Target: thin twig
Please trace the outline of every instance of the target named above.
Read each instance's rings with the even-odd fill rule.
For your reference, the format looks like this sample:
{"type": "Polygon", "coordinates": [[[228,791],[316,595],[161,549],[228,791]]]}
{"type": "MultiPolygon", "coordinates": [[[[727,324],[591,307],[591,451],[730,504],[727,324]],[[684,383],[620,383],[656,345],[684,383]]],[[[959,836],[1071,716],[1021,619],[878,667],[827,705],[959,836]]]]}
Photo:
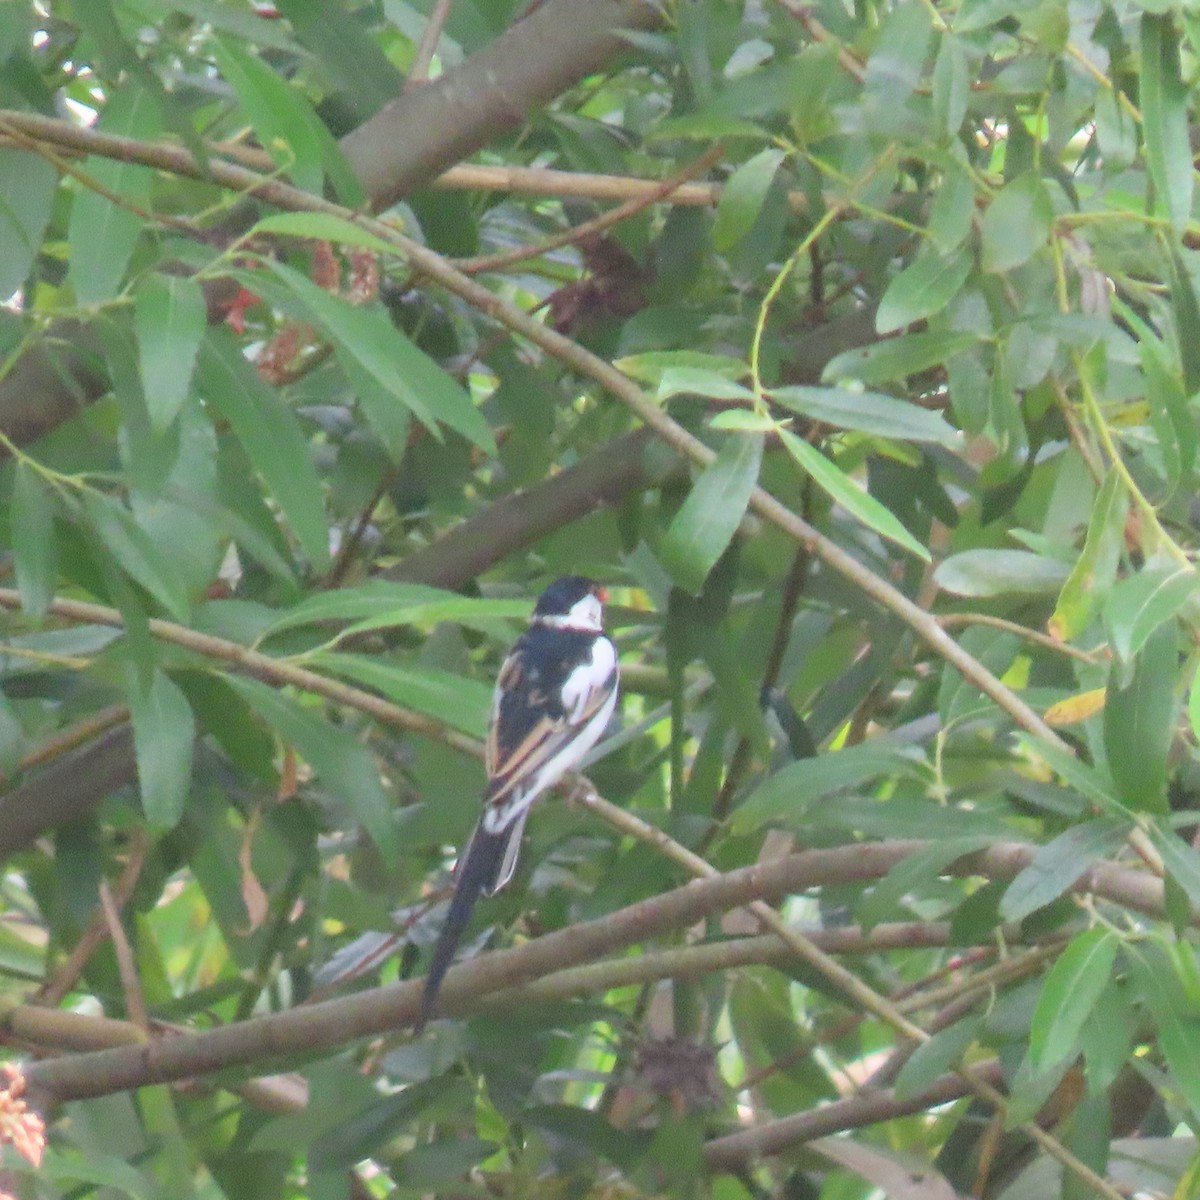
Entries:
{"type": "Polygon", "coordinates": [[[715,164],[724,155],[724,147],[716,145],[650,191],[631,198],[608,212],[550,237],[539,243],[516,247],[510,250],[494,254],[451,260],[459,270],[472,275],[500,269],[570,244],[576,244],[627,219],[655,203],[667,199],[686,182],[715,164]]]}
{"type": "Polygon", "coordinates": [[[450,12],[452,0],[436,0],[419,43],[403,90],[407,92],[427,81],[429,74],[429,69],[450,12]]]}
{"type": "MultiPolygon", "coordinates": [[[[58,1005],[75,986],[91,956],[109,933],[109,922],[101,899],[83,935],[78,940],[68,956],[54,973],[39,989],[34,1003],[51,1007],[58,1005]]],[[[123,910],[132,895],[145,860],[148,841],[144,828],[135,827],[130,843],[127,861],[111,898],[118,913],[123,910]]]]}
{"type": "Polygon", "coordinates": [[[106,880],[102,878],[98,887],[100,904],[114,950],[125,999],[126,1011],[132,1024],[149,1034],[149,1021],[144,999],[144,995],[131,947],[122,924],[121,917],[106,880]]]}

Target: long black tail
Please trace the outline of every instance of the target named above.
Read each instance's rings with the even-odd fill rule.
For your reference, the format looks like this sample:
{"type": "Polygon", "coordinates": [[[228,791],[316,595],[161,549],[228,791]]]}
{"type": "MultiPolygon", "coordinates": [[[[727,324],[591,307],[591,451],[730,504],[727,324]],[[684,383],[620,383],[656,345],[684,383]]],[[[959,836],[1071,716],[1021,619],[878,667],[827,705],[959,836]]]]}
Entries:
{"type": "Polygon", "coordinates": [[[513,824],[494,834],[486,831],[481,823],[476,829],[456,868],[455,887],[446,919],[434,948],[426,979],[416,1031],[420,1031],[431,1016],[442,981],[453,960],[458,944],[467,925],[476,902],[482,892],[493,890],[509,842],[514,832],[513,824]]]}

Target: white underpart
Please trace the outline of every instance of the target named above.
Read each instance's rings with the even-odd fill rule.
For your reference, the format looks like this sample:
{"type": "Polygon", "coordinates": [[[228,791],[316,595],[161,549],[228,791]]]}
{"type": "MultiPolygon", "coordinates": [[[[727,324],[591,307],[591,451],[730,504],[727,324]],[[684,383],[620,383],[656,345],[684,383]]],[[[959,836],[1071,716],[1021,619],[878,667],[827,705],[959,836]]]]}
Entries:
{"type": "MultiPolygon", "coordinates": [[[[562,748],[539,768],[529,783],[519,789],[508,802],[497,808],[488,807],[483,816],[484,829],[490,833],[498,833],[527,812],[533,801],[579,764],[606,728],[616,705],[618,690],[614,683],[603,705],[576,732],[570,732],[562,748]]],[[[567,678],[562,689],[562,700],[569,726],[578,724],[582,719],[590,697],[604,686],[616,669],[616,648],[609,638],[603,636],[596,639],[590,659],[576,667],[567,678]]],[[[505,864],[510,856],[515,861],[518,838],[513,837],[505,864]]],[[[500,880],[506,879],[502,868],[500,880]]]]}

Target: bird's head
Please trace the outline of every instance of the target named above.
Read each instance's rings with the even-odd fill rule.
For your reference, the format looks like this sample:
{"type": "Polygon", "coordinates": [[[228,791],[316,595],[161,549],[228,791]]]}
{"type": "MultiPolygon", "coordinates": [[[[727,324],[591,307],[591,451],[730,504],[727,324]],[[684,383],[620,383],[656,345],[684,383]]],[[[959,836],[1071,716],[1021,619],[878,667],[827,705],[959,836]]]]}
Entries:
{"type": "Polygon", "coordinates": [[[608,598],[605,589],[589,578],[573,575],[558,578],[543,591],[536,604],[533,616],[534,621],[551,627],[577,629],[598,632],[602,631],[603,602],[608,598]]]}

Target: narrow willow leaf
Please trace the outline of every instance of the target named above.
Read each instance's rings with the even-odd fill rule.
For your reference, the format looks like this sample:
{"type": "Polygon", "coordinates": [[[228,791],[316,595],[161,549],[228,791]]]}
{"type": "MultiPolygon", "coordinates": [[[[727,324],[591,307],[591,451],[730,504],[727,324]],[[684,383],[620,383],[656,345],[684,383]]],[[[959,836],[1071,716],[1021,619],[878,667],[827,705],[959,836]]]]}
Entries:
{"type": "Polygon", "coordinates": [[[1105,756],[1122,800],[1134,810],[1165,812],[1167,808],[1167,756],[1176,733],[1178,656],[1175,623],[1163,624],[1152,634],[1134,660],[1132,678],[1122,686],[1121,680],[1125,673],[1117,663],[1111,668],[1103,724],[1105,756]]]}
{"type": "Polygon", "coordinates": [[[313,767],[325,787],[338,796],[362,824],[387,863],[394,862],[398,852],[397,834],[390,803],[381,783],[378,769],[369,751],[348,732],[332,725],[311,709],[304,708],[286,696],[255,680],[229,675],[228,682],[263,719],[313,767]]]}
{"type": "Polygon", "coordinates": [[[243,357],[229,331],[212,329],[202,343],[198,361],[197,384],[207,400],[229,423],[251,463],[265,481],[311,562],[320,568],[328,563],[329,551],[322,490],[310,457],[309,445],[291,413],[266,386],[243,357]]]}
{"type": "Polygon", "coordinates": [[[911,332],[864,347],[842,352],[827,364],[822,374],[824,380],[833,382],[847,378],[857,379],[869,385],[900,380],[942,364],[949,358],[976,345],[980,339],[973,333],[939,332],[911,332]]]}
{"type": "Polygon", "coordinates": [[[681,368],[707,372],[733,380],[742,379],[750,373],[749,365],[740,359],[729,356],[689,350],[671,351],[650,351],[625,357],[615,361],[613,365],[631,378],[650,387],[657,388],[666,370],[681,368]]]}
{"type": "Polygon", "coordinates": [[[670,366],[663,370],[659,379],[656,397],[660,402],[679,394],[686,394],[704,396],[726,400],[740,400],[753,404],[757,398],[752,390],[739,383],[726,372],[709,368],[689,366],[670,366]]]}
{"type": "Polygon", "coordinates": [[[914,554],[925,561],[931,561],[930,552],[903,525],[895,515],[867,492],[861,488],[822,454],[800,438],[786,430],[780,430],[780,436],[785,446],[806,474],[852,515],[882,536],[914,554]]]}
{"type": "Polygon", "coordinates": [[[181,587],[165,548],[158,546],[137,523],[132,513],[119,502],[103,494],[90,490],[84,493],[84,508],[106,554],[127,574],[150,593],[177,621],[187,622],[190,611],[189,599],[181,587]]]}
{"type": "Polygon", "coordinates": [[[932,99],[935,120],[942,134],[951,138],[956,136],[966,114],[971,78],[970,65],[961,40],[948,30],[942,33],[932,76],[932,99]]]}
{"type": "Polygon", "coordinates": [[[1153,1017],[1159,1031],[1159,1043],[1174,1083],[1182,1093],[1195,1119],[1200,1116],[1200,1020],[1188,1003],[1169,961],[1152,945],[1146,949],[1126,954],[1136,988],[1153,1017]]]}
{"type": "Polygon", "coordinates": [[[973,182],[965,163],[960,164],[955,157],[944,169],[941,182],[933,198],[929,218],[929,234],[934,246],[944,254],[948,254],[962,245],[969,235],[975,213],[975,192],[973,182]]]}
{"type": "Polygon", "coordinates": [[[973,255],[965,247],[946,257],[931,253],[921,255],[892,280],[880,301],[876,314],[876,330],[882,334],[897,331],[940,311],[956,296],[969,275],[973,265],[973,255]]]}
{"type": "Polygon", "coordinates": [[[57,182],[57,173],[52,163],[28,151],[11,148],[0,148],[0,244],[5,250],[0,256],[0,299],[11,297],[24,283],[37,255],[52,212],[52,198],[57,182]]]}
{"type": "Polygon", "coordinates": [[[1042,181],[1036,174],[1029,172],[1018,177],[1004,187],[993,199],[983,216],[981,261],[984,270],[997,273],[1010,270],[1023,264],[1047,242],[1054,216],[1052,204],[1042,181]]]}
{"type": "Polygon", "coordinates": [[[497,621],[528,620],[531,604],[528,600],[468,597],[425,585],[396,583],[374,580],[356,586],[314,594],[284,612],[262,632],[264,638],[290,628],[333,622],[352,621],[346,632],[411,626],[429,628],[443,621],[450,621],[476,628],[495,628],[497,621]]]}
{"type": "Polygon", "coordinates": [[[207,325],[206,305],[199,283],[189,278],[151,273],[140,285],[135,296],[134,326],[138,342],[143,389],[146,406],[153,428],[161,433],[175,419],[187,396],[200,343],[207,325]]]}
{"type": "Polygon", "coordinates": [[[860,786],[882,776],[897,777],[912,770],[915,765],[902,749],[873,742],[866,743],[789,764],[761,783],[735,812],[731,823],[735,833],[742,834],[755,830],[769,822],[791,818],[804,821],[809,806],[844,789],[860,786]]]}
{"type": "Polygon", "coordinates": [[[128,673],[126,690],[132,721],[139,787],[147,820],[160,830],[173,829],[183,814],[190,784],[195,728],[194,716],[184,694],[166,674],[155,668],[147,682],[132,667],[128,673]]]}
{"type": "Polygon", "coordinates": [[[247,236],[247,240],[260,233],[299,237],[361,247],[381,254],[395,256],[398,252],[395,246],[349,220],[331,213],[305,212],[287,212],[272,214],[259,220],[247,236]]]}
{"type": "MultiPolygon", "coordinates": [[[[101,193],[81,186],[72,200],[67,236],[69,251],[68,278],[80,304],[94,304],[111,300],[122,280],[145,222],[139,215],[114,203],[101,193]]],[[[157,102],[148,90],[131,82],[112,91],[98,125],[102,132],[149,140],[160,131],[160,117],[157,102]]],[[[84,162],[84,171],[108,191],[144,208],[149,195],[151,173],[148,168],[94,155],[84,162]]]]}
{"type": "Polygon", "coordinates": [[[322,652],[311,657],[314,667],[351,680],[374,690],[397,704],[431,716],[451,727],[478,738],[485,736],[493,688],[484,683],[427,667],[416,667],[371,656],[330,652],[322,652]]]}
{"type": "Polygon", "coordinates": [[[887,15],[874,48],[868,61],[864,84],[867,90],[878,102],[891,108],[898,108],[908,100],[920,81],[932,33],[932,15],[925,5],[907,3],[894,6],[887,15]]]}
{"type": "Polygon", "coordinates": [[[894,1087],[895,1097],[901,1101],[919,1095],[961,1062],[983,1027],[983,1017],[971,1016],[955,1023],[918,1046],[897,1075],[894,1087]]]}
{"type": "Polygon", "coordinates": [[[1097,927],[1075,937],[1064,950],[1047,975],[1031,1023],[1029,1053],[1034,1070],[1042,1071],[1079,1052],[1078,1039],[1084,1024],[1092,1013],[1102,991],[1107,987],[1116,956],[1117,942],[1115,935],[1107,928],[1097,927]]]}
{"type": "Polygon", "coordinates": [[[729,545],[745,513],[750,496],[757,482],[763,442],[762,435],[735,433],[725,439],[716,459],[696,480],[687,498],[673,519],[660,545],[660,559],[679,586],[694,594],[698,594],[713,567],[729,545]]]}
{"type": "Polygon", "coordinates": [[[356,306],[326,291],[299,272],[282,262],[271,260],[266,264],[331,337],[342,365],[356,364],[396,401],[432,430],[439,422],[463,435],[491,455],[497,448],[490,428],[468,395],[454,379],[396,328],[381,305],[356,306]]]}
{"type": "Polygon", "coordinates": [[[54,504],[49,488],[33,468],[22,462],[16,469],[10,515],[12,548],[18,589],[23,609],[31,615],[43,616],[54,593],[57,574],[57,554],[53,520],[54,504]]]}
{"type": "Polygon", "coordinates": [[[1189,138],[1188,89],[1182,78],[1179,38],[1173,13],[1146,13],[1142,15],[1140,27],[1141,49],[1139,94],[1148,171],[1158,199],[1177,232],[1182,233],[1191,215],[1193,189],[1193,158],[1189,138]]]}
{"type": "Polygon", "coordinates": [[[930,888],[950,865],[967,855],[985,849],[994,839],[982,836],[939,840],[896,864],[875,885],[857,907],[856,914],[864,930],[872,929],[882,921],[895,918],[906,897],[914,895],[919,899],[924,899],[930,888]]]}
{"type": "Polygon", "coordinates": [[[1150,827],[1151,841],[1159,852],[1170,877],[1182,889],[1194,912],[1200,912],[1200,855],[1174,831],[1154,825],[1150,827]]]}
{"type": "Polygon", "coordinates": [[[1115,584],[1104,607],[1104,616],[1113,650],[1123,661],[1128,662],[1137,654],[1153,632],[1176,615],[1195,593],[1200,577],[1189,567],[1145,569],[1115,584]]]}
{"type": "Polygon", "coordinates": [[[767,194],[784,159],[784,151],[774,148],[767,148],[754,155],[736,169],[722,190],[716,211],[711,234],[714,247],[719,253],[727,252],[743,239],[753,226],[761,210],[767,194]]]}
{"type": "Polygon", "coordinates": [[[308,105],[303,93],[290,86],[283,76],[273,71],[258,58],[244,51],[235,40],[216,35],[211,42],[221,76],[233,89],[260,142],[281,169],[302,189],[320,193],[323,181],[321,149],[313,124],[308,118],[308,105]]]}
{"type": "Polygon", "coordinates": [[[1052,635],[1064,641],[1070,641],[1085,629],[1098,610],[1114,581],[1124,544],[1125,519],[1128,509],[1128,493],[1115,470],[1110,470],[1097,493],[1093,506],[1084,546],[1060,592],[1055,610],[1047,624],[1052,635]]]}
{"type": "Polygon", "coordinates": [[[997,549],[976,549],[952,555],[939,564],[935,571],[935,579],[941,588],[956,595],[978,597],[1002,595],[1014,592],[1026,593],[1059,591],[1070,569],[1059,561],[1029,551],[997,549]]]}
{"type": "Polygon", "coordinates": [[[713,416],[708,423],[709,427],[715,430],[745,432],[762,434],[775,432],[779,427],[779,423],[767,413],[735,408],[722,411],[713,416]]]}
{"type": "Polygon", "coordinates": [[[1000,906],[1000,913],[1006,920],[1019,921],[1054,901],[1073,885],[1090,865],[1122,845],[1130,827],[1129,823],[1112,817],[1101,817],[1068,829],[1048,843],[1038,848],[1029,864],[1013,880],[1007,889],[1000,906]]]}
{"type": "Polygon", "coordinates": [[[832,426],[899,440],[937,444],[952,448],[961,446],[961,435],[938,413],[881,393],[840,388],[805,386],[783,386],[770,393],[772,400],[794,412],[832,426]]]}
{"type": "Polygon", "coordinates": [[[1028,745],[1031,758],[1039,758],[1063,780],[1088,800],[1094,808],[1104,814],[1127,822],[1133,815],[1117,798],[1115,786],[1107,772],[1101,765],[1091,765],[1081,760],[1063,745],[1042,741],[1028,745]]]}

